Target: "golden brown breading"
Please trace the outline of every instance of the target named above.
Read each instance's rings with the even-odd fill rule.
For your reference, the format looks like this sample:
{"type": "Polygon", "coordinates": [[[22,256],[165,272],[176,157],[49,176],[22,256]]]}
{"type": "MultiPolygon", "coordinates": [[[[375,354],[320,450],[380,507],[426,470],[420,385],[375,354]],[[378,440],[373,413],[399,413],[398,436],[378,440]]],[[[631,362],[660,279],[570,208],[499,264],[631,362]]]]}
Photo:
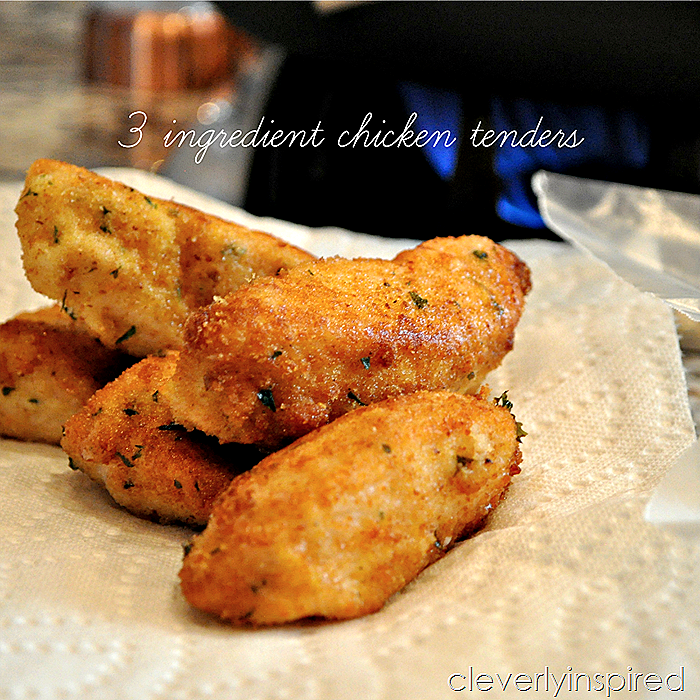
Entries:
{"type": "Polygon", "coordinates": [[[0,435],[24,440],[59,444],[66,420],[83,406],[94,392],[120,373],[130,361],[127,355],[106,348],[56,306],[18,315],[0,326],[0,435]]]}
{"type": "Polygon", "coordinates": [[[24,189],[16,208],[17,228],[22,245],[25,272],[34,289],[62,303],[63,307],[79,318],[106,345],[140,356],[181,347],[183,322],[191,311],[228,293],[257,276],[276,274],[277,270],[312,260],[313,256],[266,233],[251,230],[174,202],[157,199],[81,168],[52,160],[38,160],[29,168],[24,189]]]}
{"type": "Polygon", "coordinates": [[[194,538],[180,573],[183,594],[192,605],[238,623],[263,625],[287,622],[311,616],[342,619],[374,612],[429,564],[442,556],[458,539],[477,528],[501,498],[513,475],[519,472],[520,454],[516,424],[508,409],[481,398],[445,392],[422,392],[387,400],[348,414],[263,460],[249,472],[236,478],[216,503],[205,531],[194,538]]]}
{"type": "Polygon", "coordinates": [[[161,522],[180,522],[192,525],[205,525],[213,500],[230,482],[234,476],[258,461],[249,448],[234,446],[222,449],[216,441],[201,434],[189,433],[174,421],[167,402],[159,395],[159,388],[174,371],[176,351],[162,357],[153,356],[142,360],[94,395],[83,409],[68,421],[62,444],[73,468],[79,469],[106,488],[115,501],[137,515],[161,522]]]}
{"type": "Polygon", "coordinates": [[[172,380],[164,387],[178,421],[217,436],[223,442],[255,443],[273,449],[330,421],[352,409],[395,395],[421,390],[446,390],[474,393],[488,372],[498,366],[513,344],[514,333],[530,283],[528,269],[514,254],[484,237],[466,236],[429,241],[388,261],[371,259],[328,259],[295,268],[278,277],[259,279],[192,315],[185,330],[186,344],[172,380]]]}

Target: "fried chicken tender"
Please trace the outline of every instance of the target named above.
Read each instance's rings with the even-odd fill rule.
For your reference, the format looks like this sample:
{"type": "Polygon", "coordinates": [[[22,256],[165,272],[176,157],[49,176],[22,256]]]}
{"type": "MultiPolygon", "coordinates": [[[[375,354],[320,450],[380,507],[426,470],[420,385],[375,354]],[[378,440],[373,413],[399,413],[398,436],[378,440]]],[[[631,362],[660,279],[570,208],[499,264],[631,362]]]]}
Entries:
{"type": "Polygon", "coordinates": [[[0,435],[22,440],[59,444],[63,426],[70,416],[80,410],[94,392],[119,374],[129,363],[128,355],[106,348],[80,325],[69,318],[57,306],[20,314],[0,326],[0,435]]]}
{"type": "Polygon", "coordinates": [[[217,442],[201,434],[189,433],[174,421],[168,403],[160,395],[159,389],[173,372],[177,353],[172,352],[163,357],[153,356],[140,361],[94,395],[83,409],[68,421],[61,445],[69,457],[72,468],[80,470],[105,487],[116,502],[138,516],[159,522],[179,522],[199,527],[205,524],[215,497],[230,483],[234,476],[253,465],[261,457],[247,448],[236,446],[220,447],[217,442]]]}
{"type": "Polygon", "coordinates": [[[329,259],[298,267],[280,276],[258,280],[194,313],[186,327],[184,348],[172,379],[164,388],[178,421],[217,437],[223,442],[254,443],[272,450],[356,408],[391,396],[415,391],[445,389],[462,393],[475,393],[488,372],[498,366],[513,344],[514,333],[530,284],[529,269],[513,253],[482,236],[465,236],[430,240],[390,261],[371,259],[329,259]]]}
{"type": "Polygon", "coordinates": [[[29,168],[24,190],[16,207],[17,229],[22,244],[25,273],[34,289],[62,303],[63,307],[81,320],[106,346],[142,356],[181,347],[183,322],[191,311],[255,278],[314,259],[312,255],[263,232],[255,231],[183,205],[147,196],[127,186],[78,167],[52,160],[38,160],[29,168]]]}
{"type": "Polygon", "coordinates": [[[484,398],[444,392],[420,392],[383,401],[347,414],[264,459],[249,472],[235,478],[215,504],[207,528],[192,541],[180,572],[182,592],[191,605],[239,624],[264,625],[282,623],[312,616],[334,619],[352,618],[379,610],[386,600],[478,526],[499,502],[513,475],[521,471],[517,424],[508,409],[484,398]]]}

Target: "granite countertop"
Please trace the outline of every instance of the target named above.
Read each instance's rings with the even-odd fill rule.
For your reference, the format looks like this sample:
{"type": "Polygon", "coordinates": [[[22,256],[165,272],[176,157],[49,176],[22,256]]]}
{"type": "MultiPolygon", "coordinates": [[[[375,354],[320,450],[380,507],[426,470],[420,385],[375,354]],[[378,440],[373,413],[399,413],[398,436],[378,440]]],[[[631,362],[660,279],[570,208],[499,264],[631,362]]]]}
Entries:
{"type": "Polygon", "coordinates": [[[84,167],[123,166],[156,171],[166,158],[160,137],[176,117],[183,124],[196,118],[197,110],[211,93],[204,90],[155,94],[88,82],[84,79],[86,22],[92,4],[85,2],[0,2],[0,130],[3,146],[0,152],[0,182],[22,179],[27,168],[36,158],[46,157],[69,161],[84,167]],[[137,148],[123,148],[118,142],[131,143],[129,115],[135,110],[148,112],[150,128],[137,148]]]}

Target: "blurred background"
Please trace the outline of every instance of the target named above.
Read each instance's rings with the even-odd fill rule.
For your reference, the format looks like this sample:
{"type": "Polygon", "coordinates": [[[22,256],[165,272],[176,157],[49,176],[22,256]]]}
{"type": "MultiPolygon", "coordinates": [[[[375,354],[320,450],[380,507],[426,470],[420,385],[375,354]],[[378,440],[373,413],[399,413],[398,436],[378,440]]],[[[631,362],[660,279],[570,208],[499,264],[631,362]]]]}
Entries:
{"type": "Polygon", "coordinates": [[[700,193],[700,10],[695,3],[289,2],[163,2],[0,2],[0,179],[19,180],[33,159],[50,156],[88,167],[129,166],[156,172],[258,214],[314,226],[333,225],[379,235],[421,238],[475,231],[495,238],[554,237],[540,219],[528,181],[537,169],[688,192],[700,193]],[[263,118],[281,130],[310,130],[321,122],[326,138],[322,147],[210,147],[201,163],[194,162],[195,148],[164,145],[166,134],[194,130],[189,142],[210,130],[247,133],[263,118]],[[451,147],[338,148],[336,139],[343,130],[356,131],[367,113],[372,113],[371,135],[381,128],[401,132],[410,114],[418,114],[413,129],[449,130],[455,141],[451,147]],[[544,128],[583,138],[578,147],[486,147],[472,140],[475,127],[523,135],[540,122],[544,128]]]}
{"type": "MultiPolygon", "coordinates": [[[[259,49],[242,31],[237,31],[208,3],[160,2],[0,2],[0,179],[21,180],[30,162],[41,157],[60,159],[89,168],[104,166],[128,166],[156,172],[163,170],[168,153],[162,138],[175,121],[184,128],[212,123],[231,110],[237,100],[236,77],[240,69],[247,73],[257,70],[259,49]],[[141,121],[128,116],[135,111],[146,113],[149,121],[136,146],[137,135],[129,131],[141,121]]],[[[240,199],[240,177],[234,160],[217,189],[212,187],[210,161],[193,173],[185,164],[177,166],[176,178],[227,199],[240,199]]]]}
{"type": "MultiPolygon", "coordinates": [[[[415,238],[478,233],[497,239],[556,238],[540,220],[528,182],[537,169],[700,194],[700,8],[696,3],[288,2],[0,2],[0,182],[21,181],[35,158],[56,158],[90,168],[121,165],[158,173],[256,214],[313,226],[338,226],[365,233],[415,238]],[[322,147],[210,148],[200,163],[195,162],[196,148],[165,146],[166,134],[183,129],[198,139],[209,130],[247,133],[263,119],[283,130],[311,130],[321,121],[326,139],[322,147]],[[419,115],[414,129],[449,130],[456,140],[450,148],[337,148],[336,138],[344,130],[356,131],[367,113],[372,113],[372,135],[379,127],[400,132],[413,112],[419,115]],[[476,126],[523,135],[542,119],[542,129],[573,131],[585,141],[575,148],[482,147],[470,138],[476,126]]],[[[683,337],[690,377],[700,375],[700,336],[686,327],[683,337]]],[[[689,388],[700,415],[700,383],[689,388]]]]}

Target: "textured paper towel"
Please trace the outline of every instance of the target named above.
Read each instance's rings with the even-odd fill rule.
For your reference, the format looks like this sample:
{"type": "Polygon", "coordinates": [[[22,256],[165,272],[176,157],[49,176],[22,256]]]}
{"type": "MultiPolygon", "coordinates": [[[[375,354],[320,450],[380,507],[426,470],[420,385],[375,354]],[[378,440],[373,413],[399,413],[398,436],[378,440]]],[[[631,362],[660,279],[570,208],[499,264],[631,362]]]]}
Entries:
{"type": "MultiPolygon", "coordinates": [[[[178,591],[177,575],[188,530],[141,521],[114,505],[101,489],[71,469],[59,448],[0,440],[0,698],[79,698],[83,700],[228,700],[261,698],[328,699],[434,699],[455,697],[447,682],[452,674],[490,673],[496,685],[485,697],[554,697],[554,686],[517,690],[512,679],[504,692],[498,682],[520,673],[588,674],[677,673],[682,665],[686,697],[700,697],[700,545],[644,523],[643,512],[648,495],[694,435],[672,315],[666,305],[615,277],[604,266],[566,246],[535,241],[511,244],[532,266],[534,285],[511,354],[489,380],[495,394],[506,388],[525,429],[522,470],[485,530],[457,547],[371,617],[342,623],[304,624],[266,630],[234,630],[189,608],[178,591]]],[[[172,197],[271,231],[320,254],[391,256],[410,242],[378,239],[332,229],[317,231],[270,220],[259,220],[144,173],[124,170],[108,172],[151,194],[172,197]]],[[[0,236],[5,253],[0,272],[0,310],[4,316],[41,303],[22,277],[12,211],[20,184],[0,187],[0,236]]],[[[586,691],[583,683],[578,694],[563,687],[557,697],[600,697],[606,694],[586,691]]],[[[627,697],[678,697],[678,693],[644,692],[641,688],[627,697]]],[[[456,697],[482,697],[476,689],[456,697]]]]}

